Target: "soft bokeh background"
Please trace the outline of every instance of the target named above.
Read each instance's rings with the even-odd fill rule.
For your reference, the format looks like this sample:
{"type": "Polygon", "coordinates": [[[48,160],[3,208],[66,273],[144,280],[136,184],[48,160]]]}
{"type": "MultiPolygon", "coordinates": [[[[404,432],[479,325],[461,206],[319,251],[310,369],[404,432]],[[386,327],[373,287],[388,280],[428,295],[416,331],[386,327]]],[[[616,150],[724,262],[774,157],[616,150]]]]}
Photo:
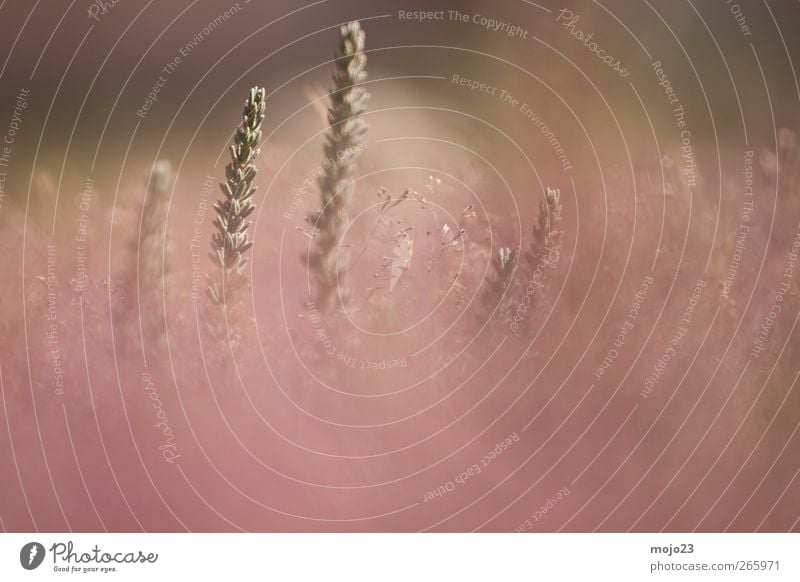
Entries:
{"type": "MultiPolygon", "coordinates": [[[[800,530],[800,399],[797,388],[797,269],[759,357],[750,354],[781,285],[798,229],[798,108],[796,2],[740,3],[745,32],[724,2],[438,2],[180,2],[123,0],[102,10],[82,1],[8,2],[1,6],[0,133],[9,138],[0,209],[0,388],[0,527],[8,531],[230,531],[512,531],[800,530]],[[370,104],[347,244],[356,261],[349,276],[354,295],[347,317],[322,319],[334,352],[332,356],[308,313],[307,213],[319,207],[317,188],[302,186],[321,162],[326,123],[324,109],[339,25],[358,18],[367,34],[370,104]],[[210,205],[218,196],[228,149],[249,86],[258,84],[268,93],[253,226],[247,330],[237,346],[215,344],[205,332],[206,296],[193,297],[193,283],[204,289],[212,231],[210,205]],[[564,239],[558,260],[519,333],[493,318],[480,300],[499,248],[528,248],[546,186],[561,189],[564,239]],[[164,222],[170,279],[164,295],[137,285],[139,227],[148,174],[158,160],[169,160],[175,177],[164,222]],[[693,187],[682,173],[681,138],[671,107],[651,65],[660,60],[685,112],[698,178],[693,187]],[[413,226],[414,256],[399,285],[390,292],[385,257],[393,257],[392,231],[413,226]],[[641,390],[673,338],[698,280],[705,285],[690,324],[651,394],[641,390]],[[631,71],[623,79],[556,21],[562,7],[581,17],[574,24],[631,71]],[[424,195],[430,204],[404,203],[376,231],[376,191],[382,186],[396,197],[405,187],[424,195]],[[597,375],[647,277],[653,277],[638,318],[603,376],[597,375]],[[470,22],[400,20],[399,11],[460,10],[470,22]],[[523,102],[544,120],[570,161],[565,169],[540,129],[519,110],[523,102]],[[519,104],[453,84],[454,75],[506,90],[519,104]],[[471,22],[476,14],[522,28],[514,38],[471,22]],[[752,213],[745,216],[745,152],[752,152],[752,213]],[[462,244],[441,249],[443,225],[466,230],[462,244]],[[161,74],[166,79],[149,111],[137,116],[161,74]],[[149,319],[165,334],[156,340],[143,332],[149,319]],[[84,230],[87,281],[80,279],[84,230]],[[208,34],[202,29],[235,6],[208,34]],[[162,69],[185,52],[171,75],[162,69]],[[722,287],[735,263],[729,295],[722,287]],[[750,228],[736,247],[740,223],[750,228]]],[[[520,302],[528,281],[520,274],[512,305],[520,302]]]]}

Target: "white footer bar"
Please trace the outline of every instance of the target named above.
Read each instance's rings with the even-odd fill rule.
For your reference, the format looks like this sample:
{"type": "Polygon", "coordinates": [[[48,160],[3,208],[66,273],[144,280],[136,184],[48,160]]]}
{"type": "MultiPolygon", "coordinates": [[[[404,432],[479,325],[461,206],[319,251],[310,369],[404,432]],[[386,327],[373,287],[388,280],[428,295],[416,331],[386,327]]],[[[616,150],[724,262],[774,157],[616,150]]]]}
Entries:
{"type": "Polygon", "coordinates": [[[99,580],[128,581],[186,580],[195,575],[201,579],[304,581],[443,581],[592,580],[637,581],[697,580],[800,581],[800,534],[288,534],[0,534],[0,580],[99,580]]]}

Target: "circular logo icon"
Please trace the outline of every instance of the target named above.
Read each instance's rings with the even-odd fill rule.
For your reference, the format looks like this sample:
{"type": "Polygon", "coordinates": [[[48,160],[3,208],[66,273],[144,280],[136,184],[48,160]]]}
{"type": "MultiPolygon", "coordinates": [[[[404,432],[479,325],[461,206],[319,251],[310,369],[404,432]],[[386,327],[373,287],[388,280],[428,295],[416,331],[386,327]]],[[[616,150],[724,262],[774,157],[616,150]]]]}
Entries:
{"type": "Polygon", "coordinates": [[[43,545],[37,542],[30,542],[23,546],[20,552],[20,562],[23,568],[27,570],[32,570],[41,565],[45,557],[45,549],[43,545]]]}

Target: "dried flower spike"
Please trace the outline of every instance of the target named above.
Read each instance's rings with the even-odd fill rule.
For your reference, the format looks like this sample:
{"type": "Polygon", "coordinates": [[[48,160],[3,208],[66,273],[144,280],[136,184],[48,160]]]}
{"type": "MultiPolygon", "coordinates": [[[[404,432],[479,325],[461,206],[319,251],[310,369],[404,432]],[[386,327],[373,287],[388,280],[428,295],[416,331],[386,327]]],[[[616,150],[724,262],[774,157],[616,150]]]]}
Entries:
{"type": "Polygon", "coordinates": [[[150,308],[158,301],[169,286],[170,265],[168,258],[171,251],[171,243],[167,235],[166,223],[170,192],[173,181],[170,163],[162,160],[155,164],[148,180],[147,193],[142,209],[140,232],[140,244],[137,250],[139,307],[142,319],[142,331],[149,339],[163,341],[160,317],[161,310],[150,308]]]}
{"type": "Polygon", "coordinates": [[[326,137],[324,171],[319,180],[322,209],[307,216],[307,220],[314,230],[312,247],[307,258],[308,265],[315,285],[315,304],[320,311],[332,308],[337,292],[342,299],[347,299],[343,283],[347,261],[340,248],[349,219],[347,211],[354,188],[352,177],[355,171],[355,161],[360,151],[366,125],[360,117],[365,111],[369,93],[360,85],[366,78],[366,57],[363,52],[365,35],[358,22],[352,22],[341,28],[332,88],[329,94],[330,102],[328,113],[329,130],[326,137]]]}
{"type": "Polygon", "coordinates": [[[560,190],[547,187],[545,195],[545,200],[540,203],[539,208],[538,225],[534,227],[533,231],[535,243],[543,247],[552,246],[559,244],[562,232],[557,229],[561,222],[561,213],[560,190]]]}
{"type": "Polygon", "coordinates": [[[482,298],[484,312],[490,314],[495,313],[494,318],[503,322],[510,322],[513,315],[512,302],[516,291],[519,286],[515,278],[520,251],[516,249],[511,249],[503,246],[492,259],[493,272],[487,279],[487,285],[482,298]]]}
{"type": "Polygon", "coordinates": [[[241,290],[247,281],[245,252],[253,245],[246,232],[250,223],[246,220],[255,208],[252,199],[255,189],[252,184],[257,172],[254,162],[260,151],[261,127],[265,112],[265,90],[254,86],[250,91],[243,110],[242,124],[237,128],[230,150],[231,159],[226,168],[226,182],[220,184],[224,198],[213,205],[217,215],[213,223],[217,231],[212,236],[212,251],[210,255],[217,271],[209,280],[208,294],[213,304],[222,309],[223,320],[209,322],[209,329],[227,339],[237,339],[239,332],[235,322],[241,308],[241,290]]]}

